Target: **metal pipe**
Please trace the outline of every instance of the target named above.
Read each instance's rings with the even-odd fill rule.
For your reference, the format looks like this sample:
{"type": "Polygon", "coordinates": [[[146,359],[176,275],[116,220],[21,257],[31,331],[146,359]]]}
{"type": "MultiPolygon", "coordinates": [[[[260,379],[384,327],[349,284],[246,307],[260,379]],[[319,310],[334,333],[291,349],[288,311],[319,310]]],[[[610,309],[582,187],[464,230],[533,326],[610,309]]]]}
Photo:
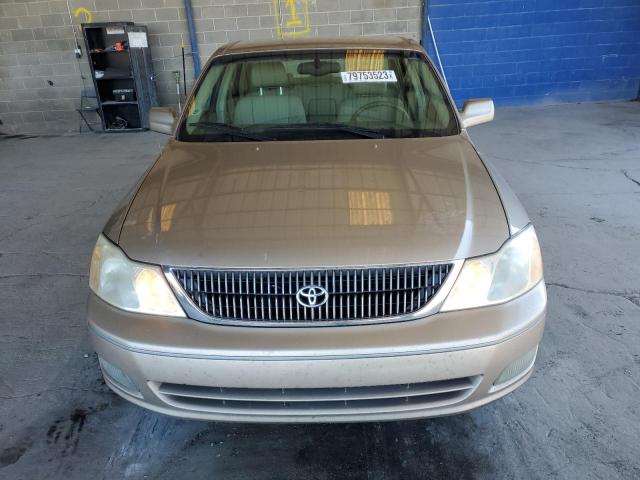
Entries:
{"type": "Polygon", "coordinates": [[[421,27],[419,44],[427,51],[427,47],[426,36],[427,25],[426,18],[428,10],[428,0],[423,0],[423,7],[421,19],[421,27]]]}
{"type": "Polygon", "coordinates": [[[73,33],[75,44],[74,52],[76,57],[76,58],[80,58],[82,54],[82,51],[77,37],[76,30],[73,19],[69,2],[69,0],[66,0],[67,9],[70,22],[70,25],[73,33]]]}
{"type": "Polygon", "coordinates": [[[426,17],[431,38],[436,56],[442,75],[446,88],[450,91],[444,70],[435,38],[432,27],[429,14],[427,12],[426,17]]]}
{"type": "Polygon", "coordinates": [[[184,0],[184,2],[187,19],[189,34],[191,46],[191,52],[193,61],[194,71],[194,76],[196,79],[201,70],[201,67],[199,54],[197,36],[196,34],[193,16],[193,12],[191,0],[184,0]]]}
{"type": "Polygon", "coordinates": [[[183,41],[181,45],[182,65],[182,75],[184,91],[185,98],[186,100],[187,94],[186,77],[186,73],[185,52],[184,43],[183,41]]]}

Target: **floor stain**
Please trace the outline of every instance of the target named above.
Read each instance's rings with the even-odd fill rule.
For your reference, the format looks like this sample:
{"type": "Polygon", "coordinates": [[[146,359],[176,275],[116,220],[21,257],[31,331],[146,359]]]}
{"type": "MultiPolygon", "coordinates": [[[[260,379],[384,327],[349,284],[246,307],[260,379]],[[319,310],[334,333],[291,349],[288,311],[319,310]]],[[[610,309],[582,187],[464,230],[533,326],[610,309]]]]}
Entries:
{"type": "Polygon", "coordinates": [[[17,444],[4,449],[0,451],[0,469],[10,465],[12,465],[19,461],[20,459],[28,450],[33,444],[33,440],[28,438],[23,440],[17,444]]]}
{"type": "Polygon", "coordinates": [[[68,416],[61,417],[54,421],[49,427],[46,434],[46,442],[51,445],[62,444],[62,455],[72,454],[76,451],[80,441],[80,435],[90,414],[103,410],[110,405],[106,403],[95,407],[91,407],[87,409],[77,408],[68,416]]]}

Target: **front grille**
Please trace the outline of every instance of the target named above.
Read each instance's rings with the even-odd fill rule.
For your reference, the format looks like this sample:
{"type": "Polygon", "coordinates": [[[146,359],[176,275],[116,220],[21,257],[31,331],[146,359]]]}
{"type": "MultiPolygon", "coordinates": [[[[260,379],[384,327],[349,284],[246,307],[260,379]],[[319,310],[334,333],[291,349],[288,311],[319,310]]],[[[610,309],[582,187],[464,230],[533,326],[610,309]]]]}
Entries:
{"type": "Polygon", "coordinates": [[[162,383],[157,386],[157,392],[162,400],[176,407],[212,413],[241,414],[293,415],[299,414],[305,415],[373,413],[417,410],[444,406],[459,402],[470,395],[478,384],[480,376],[427,382],[390,385],[335,388],[231,388],[162,383]]]}
{"type": "Polygon", "coordinates": [[[171,268],[171,272],[189,297],[202,313],[213,319],[240,321],[287,323],[372,320],[405,315],[423,308],[436,293],[445,280],[451,268],[451,264],[435,265],[293,271],[239,271],[171,268]],[[327,291],[325,303],[316,307],[305,306],[297,301],[297,294],[302,287],[317,286],[327,291]]]}

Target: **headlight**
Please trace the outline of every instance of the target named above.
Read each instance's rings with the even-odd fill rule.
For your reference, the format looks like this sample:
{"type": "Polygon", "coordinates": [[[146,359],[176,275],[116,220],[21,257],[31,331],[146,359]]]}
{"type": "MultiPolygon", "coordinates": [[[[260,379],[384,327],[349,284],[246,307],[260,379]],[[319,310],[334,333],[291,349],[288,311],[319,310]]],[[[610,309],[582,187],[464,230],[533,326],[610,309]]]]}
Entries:
{"type": "Polygon", "coordinates": [[[90,288],[101,298],[108,303],[121,309],[134,312],[159,315],[185,317],[184,312],[178,303],[159,267],[133,262],[116,246],[100,234],[92,255],[90,273],[90,288]]]}
{"type": "Polygon", "coordinates": [[[529,225],[512,238],[496,253],[486,256],[466,260],[454,285],[440,311],[458,310],[478,307],[505,302],[518,296],[535,286],[543,277],[542,259],[539,244],[533,226],[529,225]]]}

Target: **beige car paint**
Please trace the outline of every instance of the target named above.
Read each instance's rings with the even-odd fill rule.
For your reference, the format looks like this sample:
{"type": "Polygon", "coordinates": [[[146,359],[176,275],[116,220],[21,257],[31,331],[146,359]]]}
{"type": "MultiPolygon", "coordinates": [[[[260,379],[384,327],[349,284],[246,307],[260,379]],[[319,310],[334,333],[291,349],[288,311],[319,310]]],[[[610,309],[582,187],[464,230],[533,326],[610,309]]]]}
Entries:
{"type": "Polygon", "coordinates": [[[397,264],[446,261],[484,254],[497,250],[510,235],[500,199],[484,166],[467,140],[458,136],[440,138],[279,142],[205,143],[170,142],[140,188],[132,204],[118,243],[132,259],[161,265],[254,268],[293,268],[325,266],[397,264]]]}

